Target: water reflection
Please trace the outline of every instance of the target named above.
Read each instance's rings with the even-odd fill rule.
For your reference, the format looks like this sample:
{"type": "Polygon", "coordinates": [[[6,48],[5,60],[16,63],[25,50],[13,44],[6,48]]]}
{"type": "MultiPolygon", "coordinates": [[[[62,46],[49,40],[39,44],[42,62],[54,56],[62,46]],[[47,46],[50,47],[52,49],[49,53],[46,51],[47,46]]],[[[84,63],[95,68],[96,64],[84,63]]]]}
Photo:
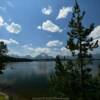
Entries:
{"type": "MultiPolygon", "coordinates": [[[[9,64],[0,63],[0,90],[4,89],[8,92],[10,92],[9,94],[19,95],[30,98],[31,97],[37,97],[46,96],[50,96],[50,94],[48,88],[48,77],[54,72],[55,68],[55,62],[24,62],[26,63],[22,62],[24,63],[7,63],[9,64]]],[[[100,63],[100,62],[95,62],[94,65],[100,63]]],[[[92,67],[95,68],[92,70],[96,71],[96,67],[92,67]]]]}
{"type": "Polygon", "coordinates": [[[3,63],[0,63],[0,74],[3,74],[3,70],[5,70],[5,66],[7,66],[3,63]]]}
{"type": "Polygon", "coordinates": [[[2,67],[3,69],[1,70],[3,74],[1,75],[0,76],[0,85],[3,85],[2,86],[2,87],[0,86],[1,87],[0,88],[5,87],[6,86],[11,88],[7,89],[7,91],[9,91],[16,94],[16,95],[18,94],[26,97],[43,96],[47,96],[48,94],[48,79],[49,75],[53,72],[55,65],[55,63],[53,62],[27,62],[23,63],[9,63],[4,66],[6,67],[2,67]]]}

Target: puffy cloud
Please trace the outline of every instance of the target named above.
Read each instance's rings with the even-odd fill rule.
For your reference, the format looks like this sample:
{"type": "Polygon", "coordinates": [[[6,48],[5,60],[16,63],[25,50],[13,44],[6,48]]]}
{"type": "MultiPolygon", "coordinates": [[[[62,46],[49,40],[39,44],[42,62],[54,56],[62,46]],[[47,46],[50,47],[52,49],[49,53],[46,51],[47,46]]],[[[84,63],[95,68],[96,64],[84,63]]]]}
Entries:
{"type": "Polygon", "coordinates": [[[69,49],[67,49],[64,47],[59,48],[55,47],[52,48],[48,47],[37,47],[35,48],[30,45],[31,44],[28,44],[24,45],[21,47],[25,49],[23,51],[27,50],[25,51],[29,52],[27,53],[34,56],[38,55],[42,53],[45,53],[54,57],[56,57],[58,55],[67,56],[71,56],[71,53],[69,49]]]}
{"type": "MultiPolygon", "coordinates": [[[[99,47],[100,47],[100,37],[99,38],[93,40],[94,43],[96,43],[97,40],[98,40],[98,45],[99,45],[99,47]]],[[[99,49],[100,49],[100,48],[99,49]]]]}
{"type": "Polygon", "coordinates": [[[42,9],[42,13],[45,15],[50,15],[52,12],[52,7],[50,6],[47,7],[49,8],[44,8],[42,9]]]}
{"type": "Polygon", "coordinates": [[[40,53],[50,53],[50,49],[48,48],[43,48],[39,47],[32,50],[35,52],[40,53]]]}
{"type": "Polygon", "coordinates": [[[44,22],[43,21],[42,26],[38,26],[37,28],[41,30],[41,29],[46,31],[53,32],[62,32],[64,30],[60,29],[61,28],[52,22],[53,21],[48,20],[44,22]]]}
{"type": "Polygon", "coordinates": [[[4,24],[4,20],[2,16],[0,16],[0,26],[1,28],[4,24]]]}
{"type": "Polygon", "coordinates": [[[23,45],[22,48],[25,48],[23,49],[28,50],[28,52],[32,53],[30,54],[34,53],[34,55],[37,55],[41,53],[50,53],[50,48],[44,47],[37,47],[35,48],[31,46],[33,45],[27,44],[25,45],[23,45]]]}
{"type": "MultiPolygon", "coordinates": [[[[98,44],[100,47],[100,25],[99,25],[97,26],[96,26],[89,36],[90,38],[91,36],[94,40],[93,39],[94,44],[97,40],[99,41],[98,44]]],[[[98,48],[97,47],[97,49],[98,49],[98,48]]],[[[99,49],[100,49],[100,48],[99,47],[99,49]]]]}
{"type": "Polygon", "coordinates": [[[13,22],[10,24],[9,24],[6,22],[4,20],[2,16],[0,16],[0,27],[4,26],[3,27],[10,33],[13,33],[18,34],[21,30],[21,25],[17,24],[13,22]]]}
{"type": "Polygon", "coordinates": [[[71,56],[71,54],[70,50],[64,47],[62,47],[60,51],[61,51],[61,55],[64,55],[71,56]]]}
{"type": "Polygon", "coordinates": [[[30,51],[33,51],[34,50],[32,46],[32,44],[28,44],[30,45],[26,44],[21,47],[30,51]]]}
{"type": "Polygon", "coordinates": [[[9,25],[8,24],[6,28],[8,32],[18,34],[21,30],[21,25],[17,24],[13,22],[9,25]]]}
{"type": "Polygon", "coordinates": [[[66,18],[71,11],[72,13],[72,7],[62,7],[60,10],[58,15],[57,18],[58,19],[66,18]]]}
{"type": "Polygon", "coordinates": [[[63,45],[63,42],[62,42],[58,40],[52,40],[54,41],[49,41],[46,45],[49,47],[54,47],[63,45]]]}
{"type": "Polygon", "coordinates": [[[11,43],[14,44],[19,44],[19,42],[13,39],[9,39],[10,43],[11,45],[11,43]]]}
{"type": "Polygon", "coordinates": [[[93,37],[94,39],[99,38],[100,38],[100,25],[98,26],[96,26],[89,36],[89,37],[93,37]]]}
{"type": "Polygon", "coordinates": [[[33,44],[24,44],[26,45],[22,45],[22,49],[23,48],[26,50],[32,51],[32,52],[40,54],[38,53],[49,53],[50,51],[50,49],[46,47],[37,47],[35,48],[31,45],[33,44]]]}
{"type": "Polygon", "coordinates": [[[19,43],[19,42],[13,39],[5,40],[7,39],[0,39],[0,41],[2,41],[6,43],[7,44],[14,44],[18,45],[19,43]]]}
{"type": "Polygon", "coordinates": [[[36,27],[40,30],[43,28],[40,26],[36,27]]]}

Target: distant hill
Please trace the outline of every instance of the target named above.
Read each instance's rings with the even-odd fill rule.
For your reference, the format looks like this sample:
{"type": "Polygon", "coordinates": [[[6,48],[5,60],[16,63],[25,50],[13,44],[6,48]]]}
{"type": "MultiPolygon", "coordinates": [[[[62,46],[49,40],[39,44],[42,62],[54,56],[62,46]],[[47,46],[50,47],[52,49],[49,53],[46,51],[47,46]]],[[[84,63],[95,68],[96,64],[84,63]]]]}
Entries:
{"type": "Polygon", "coordinates": [[[27,56],[23,56],[23,58],[32,59],[34,58],[30,55],[25,55],[27,56]]]}
{"type": "MultiPolygon", "coordinates": [[[[55,60],[55,57],[51,56],[49,56],[49,55],[45,53],[42,53],[40,54],[35,57],[33,57],[29,55],[24,56],[14,55],[9,55],[1,57],[0,58],[1,61],[10,62],[21,62],[34,61],[44,60],[51,61],[55,60]]],[[[93,57],[93,59],[96,59],[93,61],[94,65],[98,66],[96,65],[100,65],[100,54],[94,54],[93,57]]],[[[62,55],[58,56],[61,57],[59,58],[63,60],[64,59],[71,59],[73,60],[77,57],[75,56],[76,57],[68,56],[60,56],[62,55]]]]}
{"type": "Polygon", "coordinates": [[[53,57],[48,55],[49,54],[43,53],[40,54],[33,58],[36,59],[53,59],[53,57]]]}
{"type": "Polygon", "coordinates": [[[20,58],[20,56],[16,54],[7,54],[11,57],[18,58],[20,58]]]}
{"type": "Polygon", "coordinates": [[[9,54],[10,57],[19,58],[25,58],[32,59],[34,58],[30,55],[20,56],[16,54],[9,54]]]}
{"type": "Polygon", "coordinates": [[[34,60],[26,58],[13,57],[12,57],[8,55],[4,56],[0,56],[0,61],[3,62],[29,62],[34,60]]]}

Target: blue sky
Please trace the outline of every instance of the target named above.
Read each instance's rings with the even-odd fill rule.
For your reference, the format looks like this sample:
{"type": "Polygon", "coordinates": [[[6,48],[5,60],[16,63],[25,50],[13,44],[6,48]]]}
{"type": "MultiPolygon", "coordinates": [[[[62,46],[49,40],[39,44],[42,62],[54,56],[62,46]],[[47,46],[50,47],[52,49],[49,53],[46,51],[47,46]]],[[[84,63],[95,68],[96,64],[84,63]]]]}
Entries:
{"type": "MultiPolygon", "coordinates": [[[[5,41],[8,45],[9,49],[9,53],[11,54],[26,55],[30,55],[35,56],[40,53],[42,53],[44,52],[54,56],[58,54],[65,54],[70,55],[69,50],[66,50],[65,47],[67,37],[68,25],[68,21],[70,20],[72,12],[72,8],[74,4],[74,0],[0,0],[0,41],[5,41]]],[[[88,26],[90,23],[94,22],[95,24],[95,28],[93,32],[91,33],[94,38],[97,39],[97,37],[100,37],[100,13],[99,9],[100,9],[99,3],[100,5],[100,0],[78,0],[80,5],[82,9],[86,11],[86,15],[84,19],[84,25],[88,26]]],[[[99,52],[100,48],[99,50],[98,48],[96,52],[99,52]]]]}

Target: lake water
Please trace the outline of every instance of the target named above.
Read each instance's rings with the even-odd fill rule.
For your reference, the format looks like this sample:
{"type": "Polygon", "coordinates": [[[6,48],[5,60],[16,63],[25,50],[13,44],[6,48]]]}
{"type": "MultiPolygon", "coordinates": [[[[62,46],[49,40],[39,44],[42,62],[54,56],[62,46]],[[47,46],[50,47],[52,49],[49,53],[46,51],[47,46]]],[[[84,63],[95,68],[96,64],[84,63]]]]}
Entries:
{"type": "MultiPolygon", "coordinates": [[[[55,66],[55,62],[24,62],[20,63],[11,63],[0,65],[0,92],[2,91],[10,95],[22,97],[26,98],[39,97],[46,97],[51,96],[51,93],[49,91],[49,81],[50,75],[54,72],[55,66]]],[[[96,66],[100,64],[100,61],[96,61],[93,66],[94,66],[93,69],[94,72],[97,72],[97,68],[96,66]]],[[[16,99],[19,100],[27,100],[25,99],[16,99]]],[[[14,100],[16,100],[15,98],[14,100]]]]}
{"type": "Polygon", "coordinates": [[[1,71],[0,72],[0,89],[4,91],[11,93],[9,94],[19,95],[25,97],[30,97],[28,98],[35,97],[49,96],[49,87],[48,82],[50,75],[54,72],[55,62],[24,62],[26,63],[22,62],[24,63],[12,63],[6,64],[3,66],[1,71]]]}

